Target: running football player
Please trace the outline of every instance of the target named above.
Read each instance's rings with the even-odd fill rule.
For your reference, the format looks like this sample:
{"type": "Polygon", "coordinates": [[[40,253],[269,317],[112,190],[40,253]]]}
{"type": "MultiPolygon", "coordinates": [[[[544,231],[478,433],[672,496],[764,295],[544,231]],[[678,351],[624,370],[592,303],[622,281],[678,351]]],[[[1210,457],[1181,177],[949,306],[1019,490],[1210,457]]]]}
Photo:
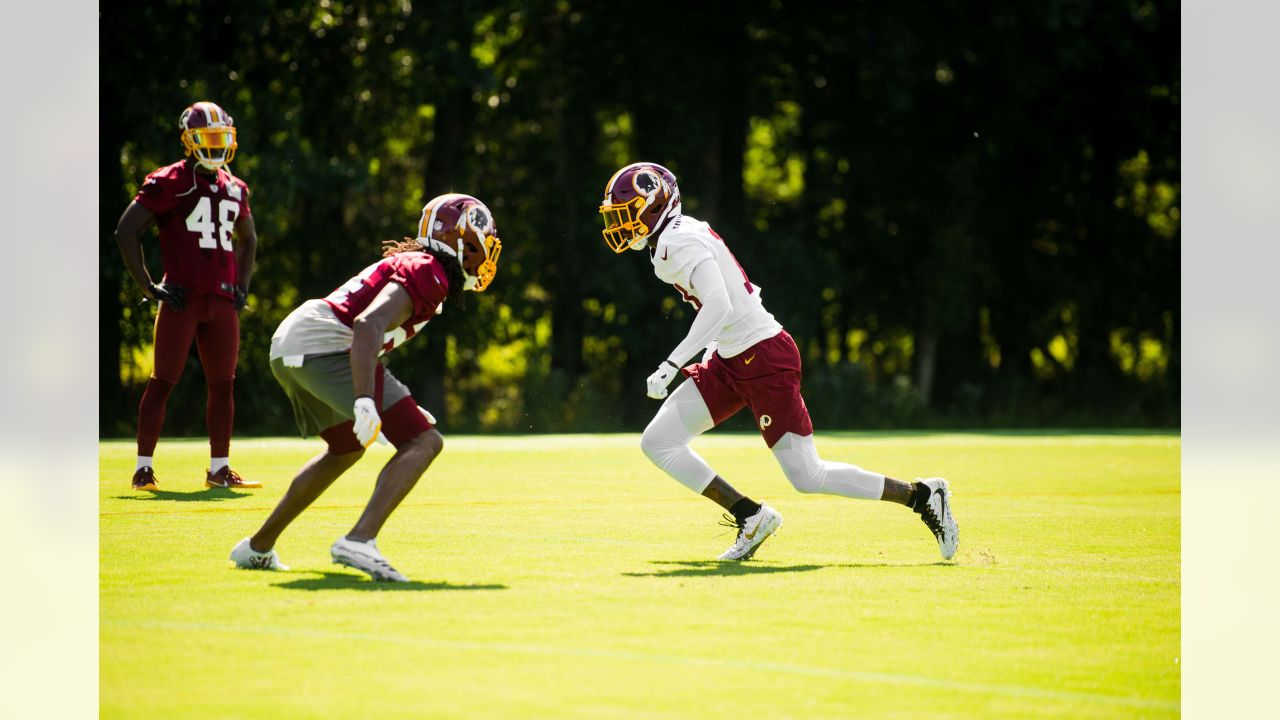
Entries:
{"type": "Polygon", "coordinates": [[[207,487],[256,488],[262,484],[245,480],[230,467],[229,453],[234,417],[233,387],[239,347],[238,311],[245,307],[256,252],[257,236],[249,204],[249,186],[228,171],[237,147],[236,130],[228,113],[213,102],[197,102],[183,110],[178,123],[186,158],[150,173],[118,222],[115,237],[128,270],[147,300],[160,302],[155,322],[153,371],[140,402],[137,438],[137,462],[132,480],[134,490],[155,490],[158,484],[152,461],[164,421],[167,399],[180,378],[194,339],[207,383],[206,419],[211,455],[205,482],[207,487]],[[157,226],[164,274],[157,284],[146,268],[139,236],[151,225],[157,226]]]}
{"type": "Polygon", "coordinates": [[[647,249],[657,277],[673,286],[698,312],[687,335],[647,379],[648,396],[665,401],[644,432],[640,446],[650,460],[674,479],[729,511],[725,519],[738,530],[734,544],[718,557],[723,560],[748,560],[784,520],[775,509],[740,494],[689,448],[690,441],[749,405],[764,440],[790,482],[801,492],[895,502],[909,507],[919,514],[936,539],[943,559],[952,559],[958,546],[958,527],[952,516],[948,482],[938,477],[907,483],[853,465],[823,460],[815,449],[812,424],[800,391],[801,358],[793,339],[761,304],[761,289],[753,284],[719,235],[706,223],[681,213],[681,196],[674,173],[655,163],[634,163],[619,170],[608,181],[599,210],[604,220],[603,240],[615,253],[647,249]],[[668,394],[668,386],[679,373],[690,379],[668,394]],[[701,362],[682,368],[685,362],[705,349],[701,362]]]}
{"type": "Polygon", "coordinates": [[[416,239],[385,243],[384,256],[324,298],[308,300],[286,317],[271,339],[270,367],[291,403],[302,436],[320,435],[328,447],[300,469],[287,492],[256,534],[239,542],[230,555],[239,568],[285,569],[274,547],[283,530],[353,464],[382,433],[396,451],[380,473],[371,499],[351,531],[334,542],[330,550],[333,561],[365,572],[378,581],[407,581],[380,553],[375,540],[384,523],[443,448],[443,436],[434,428],[435,418],[416,404],[408,389],[381,364],[379,357],[421,332],[430,319],[441,312],[446,298],[457,298],[463,290],[483,292],[495,277],[501,245],[492,215],[484,204],[472,196],[451,193],[431,200],[423,209],[416,239]]]}

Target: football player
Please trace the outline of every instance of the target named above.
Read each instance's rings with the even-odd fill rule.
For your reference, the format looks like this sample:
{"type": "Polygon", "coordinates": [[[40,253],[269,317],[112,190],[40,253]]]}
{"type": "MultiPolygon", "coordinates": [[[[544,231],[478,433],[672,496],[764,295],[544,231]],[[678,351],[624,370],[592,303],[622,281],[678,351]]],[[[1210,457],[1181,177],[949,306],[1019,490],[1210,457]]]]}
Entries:
{"type": "Polygon", "coordinates": [[[230,467],[229,452],[234,413],[233,388],[239,345],[238,311],[245,308],[258,240],[249,204],[249,186],[228,171],[237,147],[236,130],[228,113],[213,102],[196,102],[183,111],[178,122],[186,158],[150,173],[118,222],[115,236],[128,270],[147,300],[160,302],[155,322],[153,371],[140,402],[137,437],[138,457],[131,485],[138,490],[155,490],[158,484],[152,458],[163,426],[167,399],[180,378],[194,339],[207,383],[206,419],[211,455],[205,483],[207,487],[256,488],[262,484],[245,480],[230,467]],[[164,274],[159,283],[154,282],[145,264],[139,237],[152,224],[157,226],[164,274]]]}
{"type": "Polygon", "coordinates": [[[660,165],[641,162],[622,167],[608,181],[599,210],[604,220],[603,240],[615,253],[646,249],[658,278],[671,285],[698,311],[687,335],[647,379],[648,396],[665,401],[644,432],[641,445],[648,459],[679,482],[729,511],[725,518],[738,531],[734,544],[719,557],[723,560],[748,560],[784,520],[774,508],[741,495],[688,446],[691,440],[749,406],[764,440],[790,482],[801,492],[897,502],[917,512],[936,538],[943,559],[952,559],[958,544],[958,528],[952,516],[948,481],[938,477],[907,483],[853,465],[823,460],[815,449],[812,424],[800,391],[801,358],[793,339],[761,304],[761,289],[752,283],[723,240],[707,223],[682,213],[680,191],[673,173],[660,165]],[[668,386],[678,373],[689,379],[668,395],[668,386]],[[701,362],[682,368],[686,361],[706,348],[701,362]]]}
{"type": "Polygon", "coordinates": [[[446,298],[457,298],[463,290],[483,292],[495,277],[501,245],[493,217],[485,205],[469,195],[449,194],[436,197],[424,207],[415,239],[387,243],[383,257],[322,299],[308,300],[290,314],[271,337],[270,368],[290,400],[302,436],[319,435],[328,447],[303,467],[280,502],[256,534],[243,540],[232,550],[231,558],[239,568],[284,569],[273,546],[286,527],[344,472],[360,459],[366,448],[382,434],[397,450],[379,474],[372,498],[351,531],[331,545],[332,561],[361,570],[380,581],[407,581],[379,552],[375,539],[383,524],[444,447],[433,417],[418,406],[407,388],[386,369],[378,358],[418,334],[432,317],[441,313],[446,298]]]}

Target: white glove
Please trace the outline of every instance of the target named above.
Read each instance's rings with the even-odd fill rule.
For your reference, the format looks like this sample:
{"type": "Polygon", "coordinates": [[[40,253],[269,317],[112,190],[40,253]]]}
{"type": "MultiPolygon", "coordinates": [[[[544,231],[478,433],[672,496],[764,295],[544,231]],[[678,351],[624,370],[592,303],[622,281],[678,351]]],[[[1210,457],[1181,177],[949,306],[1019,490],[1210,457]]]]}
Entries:
{"type": "Polygon", "coordinates": [[[356,399],[354,405],[354,433],[362,447],[367,448],[376,440],[381,428],[381,420],[373,399],[365,395],[356,399]]]}
{"type": "Polygon", "coordinates": [[[665,360],[656,371],[647,378],[647,393],[649,397],[660,400],[665,398],[668,394],[667,387],[680,369],[668,360],[665,360]]]}
{"type": "Polygon", "coordinates": [[[700,361],[705,364],[709,362],[718,349],[718,340],[712,340],[710,344],[708,344],[700,361]]]}

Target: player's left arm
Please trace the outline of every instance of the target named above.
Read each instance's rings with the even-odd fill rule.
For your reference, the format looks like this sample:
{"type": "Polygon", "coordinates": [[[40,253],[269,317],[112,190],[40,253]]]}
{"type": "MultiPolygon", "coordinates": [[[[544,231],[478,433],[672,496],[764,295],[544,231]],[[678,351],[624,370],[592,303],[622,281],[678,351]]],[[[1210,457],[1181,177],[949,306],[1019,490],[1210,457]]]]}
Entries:
{"type": "Polygon", "coordinates": [[[383,345],[386,332],[404,323],[411,316],[413,309],[413,299],[404,287],[394,282],[386,284],[365,310],[358,315],[352,323],[353,335],[351,354],[354,393],[358,397],[364,395],[372,397],[375,385],[375,369],[379,352],[383,345]]]}
{"type": "Polygon", "coordinates": [[[728,291],[718,264],[712,259],[706,259],[696,266],[690,276],[690,282],[701,306],[685,338],[668,356],[671,362],[680,366],[698,352],[704,349],[715,339],[733,310],[728,291]]]}
{"type": "Polygon", "coordinates": [[[655,399],[663,399],[667,393],[666,389],[683,363],[715,340],[733,309],[719,266],[714,259],[705,259],[698,264],[690,275],[690,283],[700,302],[701,306],[685,338],[668,356],[654,373],[647,380],[648,394],[655,399]]]}
{"type": "Polygon", "coordinates": [[[238,284],[239,289],[237,303],[242,307],[248,292],[255,262],[257,241],[256,229],[252,215],[244,212],[237,220],[235,224],[236,245],[235,250],[238,284]]]}
{"type": "Polygon", "coordinates": [[[353,335],[350,357],[355,399],[354,411],[356,437],[366,448],[376,440],[381,424],[375,399],[377,358],[387,330],[402,324],[410,317],[414,305],[412,297],[406,288],[394,282],[386,284],[365,310],[355,318],[352,325],[353,335]]]}

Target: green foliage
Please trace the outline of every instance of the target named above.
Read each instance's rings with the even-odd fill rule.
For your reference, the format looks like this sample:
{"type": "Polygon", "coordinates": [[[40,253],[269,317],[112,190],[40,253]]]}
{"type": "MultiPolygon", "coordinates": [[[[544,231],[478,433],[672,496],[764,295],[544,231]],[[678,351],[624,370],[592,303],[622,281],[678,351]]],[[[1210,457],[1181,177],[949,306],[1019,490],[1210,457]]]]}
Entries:
{"type": "MultiPolygon", "coordinates": [[[[411,233],[424,200],[451,190],[475,193],[493,208],[505,246],[493,289],[443,316],[388,362],[456,430],[639,428],[653,412],[641,383],[692,319],[637,253],[615,257],[602,245],[596,207],[604,182],[620,164],[642,158],[663,162],[679,175],[687,211],[714,224],[764,293],[768,306],[806,350],[809,407],[824,425],[1063,423],[1178,424],[1180,207],[1178,13],[1175,3],[995,3],[975,17],[968,3],[833,6],[823,13],[797,13],[780,3],[698,3],[682,9],[680,21],[649,29],[603,5],[574,1],[306,3],[271,0],[226,13],[176,1],[103,6],[101,88],[110,105],[100,129],[102,433],[131,434],[154,317],[126,276],[109,232],[145,173],[178,157],[176,115],[194,99],[216,99],[235,116],[241,143],[234,170],[249,182],[261,242],[238,374],[238,429],[245,433],[290,432],[288,413],[264,360],[274,326],[302,299],[324,295],[377,257],[380,241],[411,233]]],[[[200,433],[204,392],[194,358],[171,403],[166,432],[200,433]]],[[[148,243],[150,268],[160,270],[154,243],[148,243]]]]}

